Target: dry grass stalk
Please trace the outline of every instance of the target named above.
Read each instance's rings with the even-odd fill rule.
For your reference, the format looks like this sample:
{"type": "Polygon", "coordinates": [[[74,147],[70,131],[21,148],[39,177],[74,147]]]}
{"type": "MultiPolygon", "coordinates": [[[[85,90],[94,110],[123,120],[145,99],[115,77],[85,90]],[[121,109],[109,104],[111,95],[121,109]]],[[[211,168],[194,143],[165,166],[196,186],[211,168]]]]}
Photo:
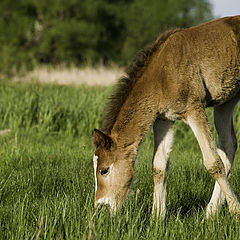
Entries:
{"type": "Polygon", "coordinates": [[[95,68],[91,67],[80,68],[72,67],[68,68],[64,67],[55,67],[57,68],[49,67],[39,67],[35,69],[27,74],[23,76],[16,76],[13,81],[20,82],[31,82],[33,81],[41,83],[48,83],[64,85],[80,85],[84,84],[89,85],[96,85],[107,86],[112,84],[123,74],[123,70],[117,67],[109,67],[99,66],[95,68]]]}
{"type": "Polygon", "coordinates": [[[38,227],[36,235],[35,240],[38,240],[40,237],[41,232],[43,223],[43,218],[42,216],[39,223],[39,227],[38,227]]]}
{"type": "Polygon", "coordinates": [[[8,129],[3,129],[5,130],[0,130],[0,135],[4,135],[10,132],[12,130],[8,129]]]}

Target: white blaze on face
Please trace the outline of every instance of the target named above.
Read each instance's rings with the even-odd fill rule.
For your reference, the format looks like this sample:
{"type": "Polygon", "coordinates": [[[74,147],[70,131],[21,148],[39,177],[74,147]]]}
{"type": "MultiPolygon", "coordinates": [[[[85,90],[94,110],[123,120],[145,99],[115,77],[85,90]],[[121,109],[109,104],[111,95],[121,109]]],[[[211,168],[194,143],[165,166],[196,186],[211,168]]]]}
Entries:
{"type": "Polygon", "coordinates": [[[97,174],[96,176],[97,172],[96,173],[97,169],[97,162],[98,156],[94,155],[93,159],[94,169],[95,183],[95,195],[97,191],[97,174]]]}

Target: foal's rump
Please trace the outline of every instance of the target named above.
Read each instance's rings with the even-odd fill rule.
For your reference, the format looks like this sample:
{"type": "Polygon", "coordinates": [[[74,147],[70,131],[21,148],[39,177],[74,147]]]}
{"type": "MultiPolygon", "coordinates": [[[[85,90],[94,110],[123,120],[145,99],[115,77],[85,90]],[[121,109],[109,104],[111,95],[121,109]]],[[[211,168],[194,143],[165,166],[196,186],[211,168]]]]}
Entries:
{"type": "Polygon", "coordinates": [[[213,22],[213,27],[211,24],[207,25],[206,32],[207,30],[206,38],[209,39],[206,43],[202,42],[204,51],[199,62],[199,64],[201,71],[202,77],[212,98],[212,106],[216,103],[221,103],[225,102],[234,96],[239,91],[240,85],[240,16],[233,18],[226,18],[213,22]]]}
{"type": "Polygon", "coordinates": [[[211,106],[224,103],[234,97],[240,89],[240,16],[235,17],[227,17],[187,29],[179,31],[169,37],[165,44],[164,49],[161,53],[165,55],[165,68],[169,70],[167,76],[171,78],[167,81],[173,81],[173,86],[178,87],[178,92],[183,93],[182,85],[186,93],[186,81],[189,88],[189,95],[196,95],[197,91],[198,96],[205,105],[206,106],[211,106]]]}

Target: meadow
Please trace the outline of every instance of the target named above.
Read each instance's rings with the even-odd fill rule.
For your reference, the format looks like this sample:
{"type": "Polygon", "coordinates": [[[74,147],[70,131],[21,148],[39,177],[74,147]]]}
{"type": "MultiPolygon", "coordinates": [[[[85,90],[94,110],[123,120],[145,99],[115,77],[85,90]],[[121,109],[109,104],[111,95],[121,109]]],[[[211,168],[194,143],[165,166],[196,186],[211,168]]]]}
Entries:
{"type": "MultiPolygon", "coordinates": [[[[163,222],[151,216],[153,186],[152,167],[151,163],[153,147],[152,131],[150,130],[140,149],[135,168],[136,172],[132,186],[126,201],[116,216],[112,216],[107,212],[94,213],[94,178],[92,158],[94,150],[92,144],[93,129],[100,126],[102,112],[106,98],[110,93],[112,87],[80,86],[76,87],[66,86],[14,83],[5,81],[0,84],[0,130],[11,130],[0,136],[0,239],[150,239],[190,239],[239,239],[240,233],[240,226],[239,221],[230,215],[225,204],[216,217],[210,220],[205,220],[205,209],[212,193],[214,182],[205,169],[202,163],[202,158],[199,147],[189,127],[181,122],[176,122],[175,133],[176,137],[171,157],[170,171],[168,179],[167,219],[163,222]]],[[[240,197],[240,165],[239,160],[240,156],[238,150],[230,181],[238,197],[240,197]]],[[[240,137],[239,108],[236,108],[234,119],[238,140],[240,137]]],[[[212,111],[208,110],[209,117],[212,123],[212,111]]]]}

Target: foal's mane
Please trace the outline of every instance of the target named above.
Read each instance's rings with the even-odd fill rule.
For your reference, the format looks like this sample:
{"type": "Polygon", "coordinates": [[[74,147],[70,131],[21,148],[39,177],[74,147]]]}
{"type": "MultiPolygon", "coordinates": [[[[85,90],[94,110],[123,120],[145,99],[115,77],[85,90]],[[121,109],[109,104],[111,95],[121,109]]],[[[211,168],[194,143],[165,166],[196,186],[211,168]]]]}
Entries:
{"type": "Polygon", "coordinates": [[[125,72],[127,75],[120,78],[115,86],[112,94],[109,98],[103,116],[102,124],[102,128],[105,133],[110,134],[113,126],[121,109],[122,106],[126,100],[138,79],[140,78],[151,61],[153,54],[157,51],[161,44],[163,44],[168,38],[168,37],[176,32],[182,29],[175,29],[173,30],[169,30],[160,34],[156,40],[149,44],[146,48],[139,51],[136,56],[131,63],[126,69],[125,72]]]}

